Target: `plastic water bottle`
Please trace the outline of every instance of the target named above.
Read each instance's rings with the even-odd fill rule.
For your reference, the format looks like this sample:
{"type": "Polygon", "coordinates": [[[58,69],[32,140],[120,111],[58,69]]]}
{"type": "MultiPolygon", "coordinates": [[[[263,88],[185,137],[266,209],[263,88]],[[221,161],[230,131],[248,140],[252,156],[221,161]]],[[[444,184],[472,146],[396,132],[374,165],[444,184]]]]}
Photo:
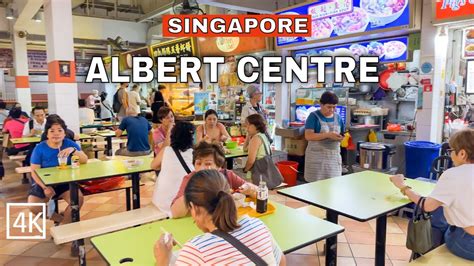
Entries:
{"type": "Polygon", "coordinates": [[[54,200],[52,198],[48,201],[47,206],[47,215],[48,219],[50,219],[54,213],[56,208],[56,204],[54,200]]]}
{"type": "Polygon", "coordinates": [[[267,211],[268,195],[268,188],[265,181],[262,180],[262,176],[260,176],[260,180],[259,185],[257,191],[257,204],[256,211],[259,213],[264,213],[267,211]]]}

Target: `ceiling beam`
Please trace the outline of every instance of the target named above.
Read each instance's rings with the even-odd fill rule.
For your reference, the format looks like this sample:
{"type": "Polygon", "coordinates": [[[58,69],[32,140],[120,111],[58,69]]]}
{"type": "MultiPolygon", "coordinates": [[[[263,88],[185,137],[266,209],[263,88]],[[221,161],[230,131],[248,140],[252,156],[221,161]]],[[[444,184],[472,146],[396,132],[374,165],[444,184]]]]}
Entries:
{"type": "MultiPolygon", "coordinates": [[[[168,13],[172,13],[173,11],[173,7],[174,1],[171,1],[171,2],[160,7],[150,12],[149,12],[142,16],[137,19],[136,18],[136,22],[144,22],[148,20],[150,20],[158,16],[161,16],[168,13]]],[[[183,1],[181,0],[176,0],[176,5],[182,4],[183,1]]]]}
{"type": "Polygon", "coordinates": [[[25,29],[27,28],[29,23],[32,23],[32,19],[35,14],[39,11],[43,4],[43,1],[35,0],[18,0],[14,2],[17,4],[18,15],[19,13],[17,20],[15,21],[14,28],[17,29],[25,29]]]}

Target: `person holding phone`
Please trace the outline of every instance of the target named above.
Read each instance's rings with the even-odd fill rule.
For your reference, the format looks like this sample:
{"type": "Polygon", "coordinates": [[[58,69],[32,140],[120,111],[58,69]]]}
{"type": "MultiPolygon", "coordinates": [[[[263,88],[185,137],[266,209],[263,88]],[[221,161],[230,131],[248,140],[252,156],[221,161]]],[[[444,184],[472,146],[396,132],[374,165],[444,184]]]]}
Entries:
{"type": "Polygon", "coordinates": [[[344,124],[340,116],[335,112],[338,98],[333,91],[327,91],[322,94],[320,101],[321,109],[311,113],[306,121],[305,128],[305,138],[308,142],[305,155],[305,162],[304,177],[307,182],[312,182],[342,175],[342,159],[340,153],[340,143],[343,138],[342,134],[345,131],[344,124]]]}

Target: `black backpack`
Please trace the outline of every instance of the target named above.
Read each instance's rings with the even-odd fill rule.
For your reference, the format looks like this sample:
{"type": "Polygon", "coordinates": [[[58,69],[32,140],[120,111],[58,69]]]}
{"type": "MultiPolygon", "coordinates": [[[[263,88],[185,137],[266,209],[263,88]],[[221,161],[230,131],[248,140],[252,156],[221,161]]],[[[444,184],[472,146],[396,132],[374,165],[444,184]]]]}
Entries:
{"type": "Polygon", "coordinates": [[[120,88],[114,95],[113,99],[113,103],[112,108],[115,113],[118,113],[119,112],[122,105],[119,100],[119,94],[120,88]]]}

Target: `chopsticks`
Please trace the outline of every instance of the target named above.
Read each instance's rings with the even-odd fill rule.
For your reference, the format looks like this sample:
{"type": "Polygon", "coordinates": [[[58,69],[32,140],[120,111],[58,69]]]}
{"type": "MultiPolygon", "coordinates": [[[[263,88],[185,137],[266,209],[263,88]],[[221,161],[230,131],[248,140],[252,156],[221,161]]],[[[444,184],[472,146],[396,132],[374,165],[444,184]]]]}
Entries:
{"type": "MultiPolygon", "coordinates": [[[[164,232],[165,236],[165,242],[168,242],[169,241],[169,237],[170,233],[166,231],[163,227],[160,227],[160,228],[163,234],[164,232]]],[[[175,239],[174,240],[174,241],[178,247],[182,248],[183,246],[182,244],[175,239]]]]}

